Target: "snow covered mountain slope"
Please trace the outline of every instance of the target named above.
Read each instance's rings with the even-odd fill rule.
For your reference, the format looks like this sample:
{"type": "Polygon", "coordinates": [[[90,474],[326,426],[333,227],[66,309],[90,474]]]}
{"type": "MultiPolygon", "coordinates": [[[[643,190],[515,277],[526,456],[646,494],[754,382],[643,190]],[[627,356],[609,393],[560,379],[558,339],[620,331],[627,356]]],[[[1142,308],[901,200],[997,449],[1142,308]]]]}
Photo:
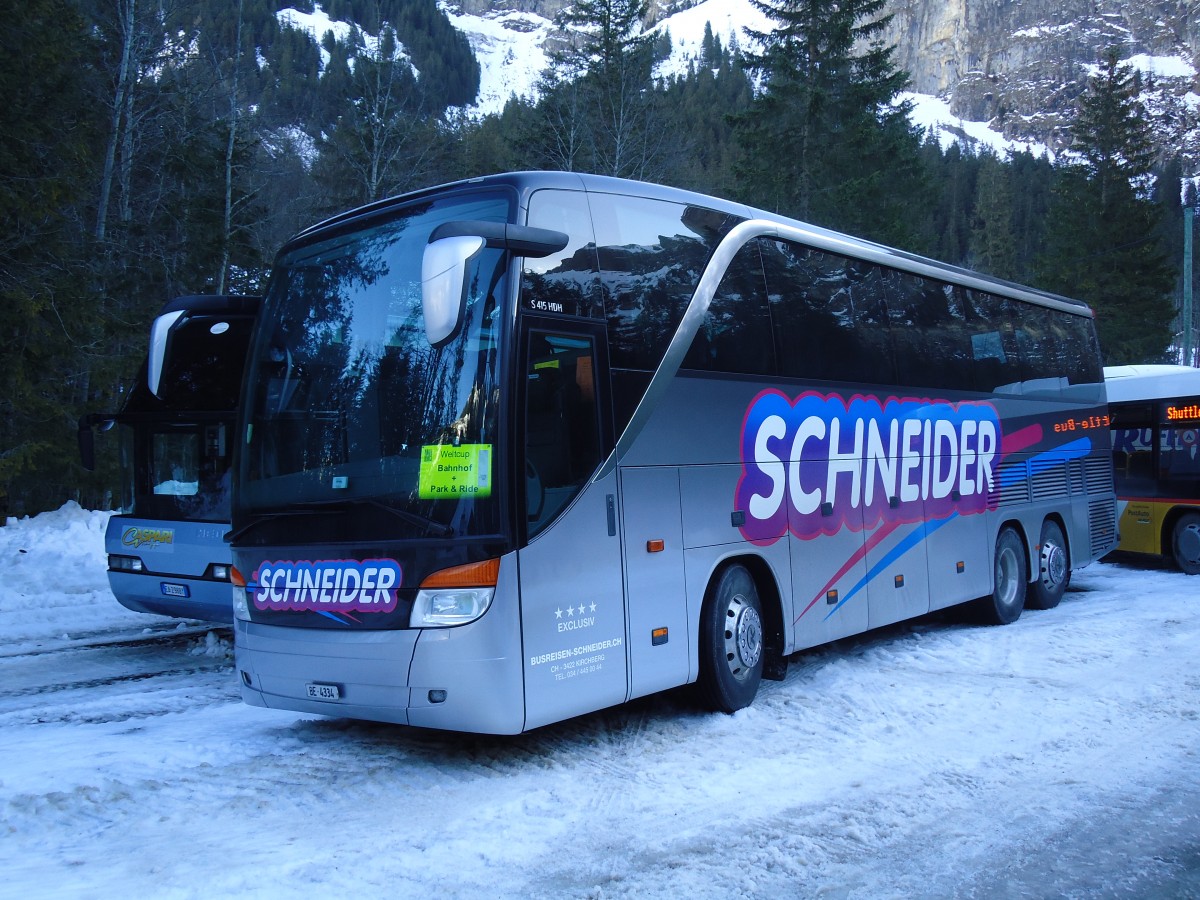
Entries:
{"type": "MultiPolygon", "coordinates": [[[[918,123],[934,129],[945,143],[953,141],[999,149],[1059,150],[1064,146],[1074,100],[1083,90],[1101,52],[1114,44],[1144,77],[1144,99],[1166,149],[1200,160],[1200,8],[1183,0],[1031,0],[1020,4],[1002,0],[892,0],[889,10],[894,16],[883,40],[896,46],[896,63],[910,73],[918,123]]],[[[442,4],[455,26],[468,35],[485,74],[475,113],[496,113],[511,96],[534,96],[537,76],[545,65],[545,46],[554,36],[552,17],[563,4],[554,0],[465,0],[460,4],[442,4]]],[[[697,63],[706,23],[725,45],[746,43],[744,28],[767,29],[769,22],[750,0],[703,0],[657,7],[653,30],[670,32],[673,53],[658,69],[662,77],[680,74],[697,63]]]]}

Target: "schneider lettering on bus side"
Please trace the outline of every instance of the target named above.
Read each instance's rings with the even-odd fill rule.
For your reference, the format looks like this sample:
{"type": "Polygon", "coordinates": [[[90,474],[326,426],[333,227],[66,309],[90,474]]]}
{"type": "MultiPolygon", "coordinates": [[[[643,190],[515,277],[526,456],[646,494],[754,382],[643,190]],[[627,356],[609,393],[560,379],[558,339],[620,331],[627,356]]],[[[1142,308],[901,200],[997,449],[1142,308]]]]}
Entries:
{"type": "Polygon", "coordinates": [[[934,401],[856,396],[848,402],[840,396],[808,392],[793,400],[774,388],[759,394],[746,410],[741,445],[743,473],[736,490],[736,508],[748,513],[741,532],[750,541],[761,544],[775,542],[788,528],[799,538],[874,527],[878,521],[911,522],[979,513],[987,509],[1002,438],[998,413],[990,403],[934,401]]]}

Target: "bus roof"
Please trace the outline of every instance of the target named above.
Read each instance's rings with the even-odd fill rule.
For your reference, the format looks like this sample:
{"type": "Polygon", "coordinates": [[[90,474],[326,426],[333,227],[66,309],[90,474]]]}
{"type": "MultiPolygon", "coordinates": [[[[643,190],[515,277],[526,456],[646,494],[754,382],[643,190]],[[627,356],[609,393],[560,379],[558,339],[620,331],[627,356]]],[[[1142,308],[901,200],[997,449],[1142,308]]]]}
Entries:
{"type": "Polygon", "coordinates": [[[292,240],[305,242],[321,233],[443,191],[477,187],[506,187],[516,190],[521,208],[526,209],[531,193],[543,189],[580,190],[592,193],[611,193],[650,198],[703,207],[747,219],[765,220],[802,230],[808,243],[815,247],[944,281],[1086,316],[1092,316],[1090,308],[1081,301],[1004,280],[754,208],[740,203],[668,186],[598,175],[550,171],[528,171],[498,174],[446,184],[383,200],[336,215],[305,229],[292,240]]]}
{"type": "Polygon", "coordinates": [[[1108,402],[1118,402],[1172,398],[1172,397],[1200,395],[1200,369],[1181,365],[1128,365],[1104,367],[1104,373],[1108,402]]]}

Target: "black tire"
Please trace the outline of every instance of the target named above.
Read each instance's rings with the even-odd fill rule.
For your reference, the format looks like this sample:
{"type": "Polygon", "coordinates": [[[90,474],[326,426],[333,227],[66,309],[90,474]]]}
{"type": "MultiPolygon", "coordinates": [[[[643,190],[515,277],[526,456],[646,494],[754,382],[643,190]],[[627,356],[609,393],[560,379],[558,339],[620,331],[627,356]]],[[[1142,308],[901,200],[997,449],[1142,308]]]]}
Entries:
{"type": "Polygon", "coordinates": [[[735,564],[723,569],[709,586],[701,614],[700,631],[700,671],[697,685],[701,702],[709,709],[730,713],[749,706],[755,698],[762,676],[765,652],[762,610],[755,582],[746,568],[735,564]]]}
{"type": "Polygon", "coordinates": [[[1189,575],[1200,575],[1200,514],[1188,512],[1181,516],[1176,522],[1172,531],[1171,550],[1173,560],[1180,570],[1189,575]]]}
{"type": "Polygon", "coordinates": [[[1070,580],[1070,563],[1066,542],[1061,527],[1054,521],[1048,520],[1043,524],[1037,552],[1038,572],[1025,601],[1025,606],[1032,609],[1047,610],[1057,606],[1065,593],[1070,580]]]}
{"type": "Polygon", "coordinates": [[[994,566],[994,588],[992,594],[975,601],[975,610],[980,621],[987,624],[1004,625],[1012,623],[1019,618],[1024,607],[1028,584],[1026,559],[1023,540],[1013,528],[1004,528],[997,536],[994,566]]]}

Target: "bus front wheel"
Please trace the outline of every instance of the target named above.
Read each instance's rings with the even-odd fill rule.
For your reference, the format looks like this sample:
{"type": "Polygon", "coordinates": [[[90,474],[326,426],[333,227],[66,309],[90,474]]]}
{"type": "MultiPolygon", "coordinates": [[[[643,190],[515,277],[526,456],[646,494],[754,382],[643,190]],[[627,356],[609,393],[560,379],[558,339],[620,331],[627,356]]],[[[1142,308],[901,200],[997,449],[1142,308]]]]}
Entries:
{"type": "Polygon", "coordinates": [[[1005,625],[1017,620],[1024,608],[1028,583],[1026,558],[1023,540],[1013,528],[1005,527],[997,537],[994,561],[994,588],[992,594],[975,601],[975,610],[980,620],[988,624],[1005,625]]]}
{"type": "Polygon", "coordinates": [[[1026,605],[1031,609],[1047,610],[1056,607],[1062,599],[1070,580],[1070,568],[1066,542],[1061,528],[1055,521],[1047,520],[1042,527],[1038,551],[1039,573],[1026,600],[1026,605]]]}
{"type": "Polygon", "coordinates": [[[1173,529],[1171,546],[1173,559],[1180,570],[1190,575],[1200,574],[1200,513],[1186,513],[1177,520],[1173,529]]]}
{"type": "Polygon", "coordinates": [[[745,567],[736,564],[725,568],[710,585],[701,614],[699,691],[702,702],[713,710],[731,713],[748,706],[753,702],[762,676],[765,652],[762,608],[754,579],[745,567]]]}

